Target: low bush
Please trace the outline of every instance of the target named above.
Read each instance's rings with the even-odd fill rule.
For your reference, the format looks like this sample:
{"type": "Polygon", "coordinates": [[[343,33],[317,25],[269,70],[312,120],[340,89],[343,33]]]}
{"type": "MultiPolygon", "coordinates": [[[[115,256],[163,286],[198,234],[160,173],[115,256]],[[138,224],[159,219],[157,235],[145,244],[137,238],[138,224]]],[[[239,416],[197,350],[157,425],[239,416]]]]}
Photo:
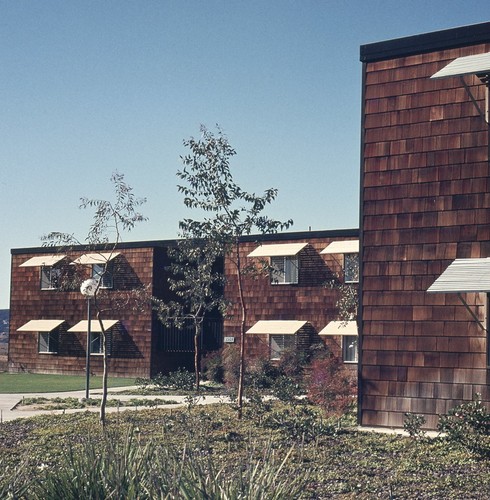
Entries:
{"type": "Polygon", "coordinates": [[[203,358],[201,363],[201,367],[203,372],[203,379],[209,381],[217,383],[224,383],[224,370],[222,358],[222,350],[218,351],[213,351],[206,354],[203,358]]]}
{"type": "Polygon", "coordinates": [[[440,416],[438,426],[439,431],[446,433],[447,437],[450,441],[458,443],[470,451],[475,452],[486,457],[490,457],[490,415],[487,408],[483,405],[480,394],[475,394],[471,402],[467,402],[449,410],[447,414],[440,416]]]}
{"type": "Polygon", "coordinates": [[[310,370],[307,382],[307,390],[309,400],[318,405],[324,412],[328,416],[334,416],[340,418],[351,410],[356,405],[357,384],[355,372],[345,367],[340,359],[328,352],[327,352],[313,359],[310,365],[310,370]]]}
{"type": "Polygon", "coordinates": [[[195,379],[194,374],[183,368],[178,368],[176,371],[168,373],[167,375],[161,373],[150,379],[143,378],[137,379],[136,383],[143,392],[147,392],[151,388],[155,388],[157,392],[163,393],[166,391],[191,391],[195,389],[195,379]]]}

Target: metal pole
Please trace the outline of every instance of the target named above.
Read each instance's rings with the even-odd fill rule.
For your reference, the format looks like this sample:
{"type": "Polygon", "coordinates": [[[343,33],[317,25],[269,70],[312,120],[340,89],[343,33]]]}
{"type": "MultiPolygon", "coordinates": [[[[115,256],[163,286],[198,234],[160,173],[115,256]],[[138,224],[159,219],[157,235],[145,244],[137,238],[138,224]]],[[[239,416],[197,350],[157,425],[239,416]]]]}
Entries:
{"type": "Polygon", "coordinates": [[[87,298],[87,334],[86,357],[86,376],[85,395],[85,399],[89,399],[90,370],[90,362],[91,340],[91,304],[90,295],[87,298]]]}

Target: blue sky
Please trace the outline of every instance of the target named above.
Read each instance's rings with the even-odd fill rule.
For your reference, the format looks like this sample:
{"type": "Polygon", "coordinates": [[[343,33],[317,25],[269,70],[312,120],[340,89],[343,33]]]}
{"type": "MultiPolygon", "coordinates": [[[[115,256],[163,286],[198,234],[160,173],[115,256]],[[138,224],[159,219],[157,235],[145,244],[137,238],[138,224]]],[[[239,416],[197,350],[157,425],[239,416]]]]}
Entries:
{"type": "Polygon", "coordinates": [[[0,169],[0,195],[2,206],[2,243],[0,251],[0,309],[9,307],[10,249],[39,246],[41,236],[53,230],[71,232],[83,240],[90,225],[91,213],[77,209],[79,197],[111,198],[110,175],[116,170],[123,174],[137,195],[148,199],[142,210],[150,220],[124,236],[125,241],[176,238],[179,219],[187,215],[175,186],[185,137],[198,136],[200,124],[221,126],[238,153],[232,166],[238,181],[246,189],[258,192],[270,187],[279,188],[279,197],[268,213],[278,219],[294,219],[293,231],[358,227],[361,70],[359,47],[364,44],[490,20],[490,3],[479,1],[296,0],[268,1],[201,0],[185,1],[0,0],[0,169]]]}

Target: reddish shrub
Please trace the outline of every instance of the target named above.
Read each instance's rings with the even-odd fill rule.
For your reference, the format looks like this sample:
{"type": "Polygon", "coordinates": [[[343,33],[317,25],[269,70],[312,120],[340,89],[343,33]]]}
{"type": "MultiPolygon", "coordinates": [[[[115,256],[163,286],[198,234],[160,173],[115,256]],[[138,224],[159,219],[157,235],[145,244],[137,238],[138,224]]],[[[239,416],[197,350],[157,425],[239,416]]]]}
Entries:
{"type": "Polygon", "coordinates": [[[342,362],[336,357],[329,353],[323,356],[313,359],[310,365],[308,380],[307,384],[308,396],[311,401],[320,406],[326,415],[340,417],[349,411],[355,405],[355,397],[357,393],[357,386],[356,373],[352,370],[346,368],[342,362]]]}

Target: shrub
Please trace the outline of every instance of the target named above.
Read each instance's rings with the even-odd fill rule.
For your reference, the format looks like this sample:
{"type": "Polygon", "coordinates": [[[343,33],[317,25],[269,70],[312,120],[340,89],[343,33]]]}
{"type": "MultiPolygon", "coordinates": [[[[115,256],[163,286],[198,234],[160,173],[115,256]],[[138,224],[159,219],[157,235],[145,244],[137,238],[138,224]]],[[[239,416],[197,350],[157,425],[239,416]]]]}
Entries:
{"type": "Polygon", "coordinates": [[[293,404],[297,402],[297,397],[303,393],[302,386],[297,380],[290,376],[284,375],[280,375],[273,381],[272,386],[272,394],[280,400],[284,402],[293,404]]]}
{"type": "Polygon", "coordinates": [[[178,368],[177,371],[171,372],[167,375],[160,373],[151,379],[137,379],[137,385],[144,390],[155,386],[157,390],[163,393],[165,390],[186,391],[192,391],[195,387],[195,379],[194,374],[183,368],[178,368]]]}
{"type": "Polygon", "coordinates": [[[411,413],[405,413],[404,424],[404,430],[408,433],[410,437],[415,438],[423,438],[426,433],[422,430],[422,426],[427,422],[424,416],[411,413]]]}
{"type": "Polygon", "coordinates": [[[218,383],[224,383],[224,370],[222,356],[222,351],[220,350],[218,351],[213,351],[206,354],[202,360],[201,365],[203,371],[203,375],[204,379],[210,381],[218,383]]]}
{"type": "Polygon", "coordinates": [[[246,381],[246,385],[255,389],[263,389],[270,388],[273,384],[274,380],[279,374],[277,367],[272,363],[268,356],[263,355],[261,356],[257,356],[253,358],[247,368],[246,381]]]}
{"type": "Polygon", "coordinates": [[[305,442],[311,441],[320,436],[330,435],[334,435],[336,432],[335,426],[325,423],[314,410],[304,405],[300,405],[293,407],[284,407],[269,412],[264,418],[263,425],[268,428],[279,430],[285,439],[301,440],[305,442]]]}
{"type": "Polygon", "coordinates": [[[238,345],[229,345],[223,349],[222,358],[224,373],[224,381],[227,387],[232,388],[237,387],[238,383],[240,367],[240,354],[238,345]]]}
{"type": "Polygon", "coordinates": [[[280,373],[290,378],[298,379],[302,378],[307,361],[307,353],[295,347],[290,347],[283,351],[277,367],[279,372],[280,373]]]}
{"type": "Polygon", "coordinates": [[[447,414],[439,417],[438,430],[446,433],[449,440],[460,444],[470,451],[478,453],[485,456],[490,456],[490,414],[482,403],[480,394],[475,394],[471,402],[467,402],[449,410],[447,414]]]}
{"type": "Polygon", "coordinates": [[[355,396],[357,393],[357,385],[355,373],[344,366],[341,361],[330,353],[326,353],[313,359],[310,365],[310,370],[307,385],[308,396],[311,401],[320,406],[327,416],[332,416],[341,417],[355,406],[355,396]]]}

